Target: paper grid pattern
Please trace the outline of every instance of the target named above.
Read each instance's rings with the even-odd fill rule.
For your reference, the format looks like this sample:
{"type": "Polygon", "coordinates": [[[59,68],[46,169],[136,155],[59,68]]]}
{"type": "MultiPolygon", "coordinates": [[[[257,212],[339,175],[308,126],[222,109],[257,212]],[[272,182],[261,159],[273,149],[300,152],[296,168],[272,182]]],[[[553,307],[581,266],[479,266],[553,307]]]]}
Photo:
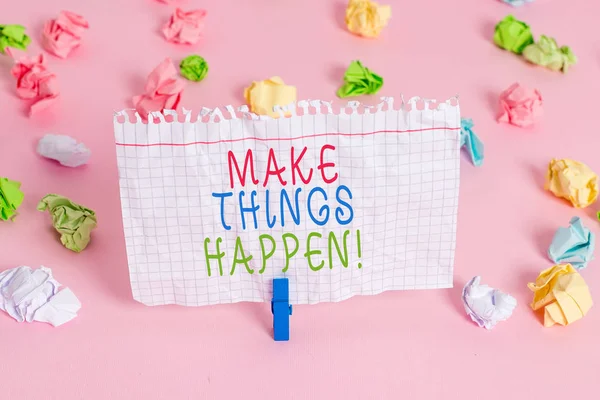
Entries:
{"type": "Polygon", "coordinates": [[[356,295],[374,295],[389,290],[427,289],[452,287],[458,201],[460,112],[457,104],[443,103],[420,110],[413,99],[394,110],[391,99],[387,99],[388,110],[358,112],[355,102],[351,114],[315,111],[280,119],[221,117],[217,122],[212,112],[208,121],[178,122],[146,123],[119,119],[118,112],[114,122],[124,229],[133,298],[147,305],[175,304],[193,306],[249,301],[270,301],[272,294],[272,278],[284,276],[290,278],[290,302],[298,305],[340,301],[356,295]],[[308,185],[285,186],[293,202],[295,188],[302,187],[299,197],[301,222],[298,226],[291,223],[289,212],[285,213],[286,225],[268,228],[264,214],[266,189],[270,189],[268,205],[279,221],[279,194],[282,187],[276,177],[271,177],[267,187],[263,187],[269,148],[274,149],[279,167],[286,166],[285,177],[289,180],[291,145],[298,151],[308,148],[300,166],[303,171],[314,168],[312,181],[308,185]],[[247,180],[245,202],[250,200],[249,190],[257,190],[256,202],[261,208],[258,213],[258,229],[254,230],[252,215],[246,214],[247,230],[242,229],[237,200],[240,186],[230,190],[227,154],[232,149],[242,168],[245,154],[248,148],[253,150],[259,186],[247,180]],[[350,224],[341,227],[333,218],[324,226],[315,225],[307,215],[307,195],[312,187],[319,184],[327,193],[328,201],[316,195],[311,204],[314,216],[325,203],[335,212],[335,192],[340,183],[351,189],[354,218],[350,224]],[[341,244],[344,230],[348,230],[349,266],[343,267],[334,248],[333,269],[329,267],[327,237],[332,230],[341,244]],[[337,148],[326,153],[328,161],[335,162],[338,181],[331,185],[324,185],[317,169],[321,148],[326,143],[337,148]],[[204,239],[211,238],[210,248],[213,253],[216,237],[222,237],[223,276],[219,275],[216,261],[211,261],[212,276],[208,277],[204,251],[204,239]],[[292,258],[287,272],[281,272],[285,262],[281,235],[287,231],[296,235],[300,243],[298,253],[292,258]],[[320,232],[324,238],[311,240],[311,248],[324,251],[313,260],[326,263],[320,271],[311,271],[304,255],[308,232],[320,232]],[[230,276],[235,242],[238,235],[243,242],[245,254],[253,254],[251,274],[240,264],[230,276]],[[276,239],[276,251],[260,275],[262,263],[258,236],[264,232],[276,239]],[[211,193],[233,191],[224,208],[225,219],[232,228],[228,232],[221,226],[220,201],[211,193]],[[360,230],[362,253],[359,259],[356,238],[356,229],[360,230]]]}

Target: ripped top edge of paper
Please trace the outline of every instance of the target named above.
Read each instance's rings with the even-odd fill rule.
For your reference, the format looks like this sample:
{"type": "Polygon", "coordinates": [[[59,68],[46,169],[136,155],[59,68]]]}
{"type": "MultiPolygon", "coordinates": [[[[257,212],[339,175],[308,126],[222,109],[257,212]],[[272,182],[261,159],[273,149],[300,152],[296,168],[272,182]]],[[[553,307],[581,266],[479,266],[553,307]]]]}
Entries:
{"type": "MultiPolygon", "coordinates": [[[[280,118],[286,118],[304,115],[353,115],[374,114],[392,110],[396,111],[427,110],[445,110],[459,107],[458,95],[442,101],[415,96],[407,100],[401,95],[399,104],[394,102],[394,97],[381,97],[378,105],[372,106],[356,101],[349,101],[345,104],[336,103],[332,101],[314,100],[301,100],[285,106],[274,106],[274,111],[278,112],[280,118]]],[[[134,109],[125,109],[114,113],[114,124],[130,123],[157,124],[167,123],[175,121],[192,123],[199,122],[217,122],[225,120],[241,119],[254,120],[274,120],[271,116],[253,114],[247,105],[236,107],[228,105],[223,107],[209,108],[203,107],[198,111],[189,110],[184,108],[180,111],[166,109],[161,112],[150,112],[145,119],[134,109]]]]}

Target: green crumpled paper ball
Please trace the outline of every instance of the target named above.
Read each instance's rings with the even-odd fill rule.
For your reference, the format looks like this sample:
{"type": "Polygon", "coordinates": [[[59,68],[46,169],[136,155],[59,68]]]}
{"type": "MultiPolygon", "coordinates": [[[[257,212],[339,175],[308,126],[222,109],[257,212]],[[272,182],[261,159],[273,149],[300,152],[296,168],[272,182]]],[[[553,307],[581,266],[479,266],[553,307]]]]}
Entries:
{"type": "Polygon", "coordinates": [[[0,53],[4,54],[7,47],[10,47],[22,50],[26,50],[27,46],[31,43],[31,38],[25,34],[25,27],[20,25],[0,25],[0,53]]]}
{"type": "Polygon", "coordinates": [[[545,67],[553,71],[561,71],[565,74],[571,65],[575,65],[577,62],[577,58],[570,48],[567,46],[563,46],[559,48],[556,42],[553,38],[542,35],[537,42],[526,47],[523,52],[523,56],[531,63],[545,67]]]}
{"type": "Polygon", "coordinates": [[[363,66],[361,62],[356,60],[357,61],[352,61],[345,73],[344,78],[344,84],[337,90],[337,96],[341,98],[357,96],[367,94],[375,94],[380,90],[383,84],[383,78],[380,76],[374,73],[364,66],[363,66]]]}
{"type": "Polygon", "coordinates": [[[180,64],[180,72],[182,76],[189,80],[197,82],[202,81],[206,77],[209,68],[207,63],[203,57],[196,55],[190,55],[182,60],[180,64]]]}
{"type": "Polygon", "coordinates": [[[61,234],[61,243],[67,248],[75,252],[80,252],[86,248],[91,239],[91,232],[97,225],[97,219],[94,211],[73,202],[66,197],[55,194],[47,194],[39,203],[37,207],[38,211],[44,211],[48,210],[52,218],[54,228],[61,234]]]}
{"type": "Polygon", "coordinates": [[[22,204],[24,197],[24,193],[20,190],[21,182],[13,181],[7,178],[0,177],[0,220],[12,220],[16,214],[16,210],[22,204]]]}
{"type": "Polygon", "coordinates": [[[511,15],[508,15],[495,26],[494,43],[501,48],[520,55],[526,47],[534,42],[533,36],[528,25],[524,22],[518,20],[511,15]]]}

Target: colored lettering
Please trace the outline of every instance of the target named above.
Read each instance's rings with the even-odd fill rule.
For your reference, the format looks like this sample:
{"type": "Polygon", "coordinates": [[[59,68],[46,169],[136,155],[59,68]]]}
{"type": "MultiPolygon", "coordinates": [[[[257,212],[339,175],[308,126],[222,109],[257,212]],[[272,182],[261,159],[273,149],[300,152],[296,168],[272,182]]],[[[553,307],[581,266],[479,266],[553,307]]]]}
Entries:
{"type": "MultiPolygon", "coordinates": [[[[330,231],[326,234],[317,231],[309,232],[303,244],[305,244],[304,253],[300,253],[301,241],[294,233],[283,233],[278,239],[268,234],[261,234],[258,238],[260,249],[261,266],[257,273],[261,274],[265,272],[270,259],[278,260],[277,263],[270,261],[271,266],[279,269],[281,257],[285,259],[281,272],[285,273],[289,271],[294,258],[303,255],[310,269],[315,272],[323,269],[327,261],[330,270],[339,264],[346,269],[350,264],[349,241],[351,230],[345,230],[339,238],[334,231],[330,231]],[[316,249],[314,239],[320,239],[327,238],[327,250],[316,249]],[[320,260],[317,256],[322,256],[320,260]]],[[[234,275],[239,264],[243,264],[248,274],[254,274],[255,270],[251,266],[250,261],[254,259],[254,255],[245,252],[241,237],[237,236],[234,245],[228,245],[234,248],[229,274],[234,275]]],[[[216,241],[216,253],[210,253],[208,248],[211,241],[208,237],[204,239],[204,247],[208,276],[212,276],[211,261],[217,260],[219,268],[219,275],[223,277],[223,270],[222,261],[227,254],[221,250],[223,239],[219,236],[216,241]]],[[[355,230],[356,235],[358,262],[358,269],[362,268],[362,249],[360,235],[360,230],[355,230]]]]}
{"type": "MultiPolygon", "coordinates": [[[[362,252],[361,241],[360,230],[357,229],[356,233],[357,237],[357,252],[358,258],[362,258],[362,252]]],[[[358,262],[358,268],[361,269],[362,267],[362,262],[358,262]]]]}
{"type": "Polygon", "coordinates": [[[345,230],[343,234],[343,240],[342,238],[343,246],[343,255],[336,237],[333,231],[329,233],[328,242],[328,247],[329,265],[330,269],[333,269],[333,258],[332,254],[333,246],[335,246],[338,256],[343,267],[347,268],[349,259],[348,254],[347,242],[347,238],[350,232],[349,230],[345,230]]]}
{"type": "Polygon", "coordinates": [[[292,145],[291,150],[291,161],[292,183],[294,185],[296,185],[296,172],[297,172],[301,180],[304,184],[308,184],[312,177],[314,169],[310,168],[307,179],[305,178],[300,169],[299,164],[305,154],[308,148],[305,146],[297,159],[294,158],[295,153],[295,149],[292,145]]]}
{"type": "Polygon", "coordinates": [[[275,175],[277,176],[281,185],[286,185],[287,181],[283,180],[281,175],[286,168],[284,167],[278,168],[278,167],[274,151],[272,148],[268,150],[269,152],[267,164],[267,168],[265,178],[263,185],[265,187],[267,186],[268,182],[270,176],[275,175]]]}
{"type": "Polygon", "coordinates": [[[273,227],[275,224],[276,220],[276,216],[274,214],[272,220],[270,220],[269,203],[270,205],[269,198],[269,194],[270,192],[268,188],[266,191],[266,201],[265,199],[266,207],[266,214],[267,224],[269,228],[273,228],[273,227]]]}
{"type": "Polygon", "coordinates": [[[314,223],[320,226],[325,225],[329,219],[330,210],[328,205],[324,205],[319,209],[318,214],[319,218],[324,216],[321,214],[326,214],[322,220],[318,220],[314,215],[312,211],[311,202],[312,197],[316,191],[323,195],[325,202],[327,199],[327,195],[324,189],[318,187],[314,187],[309,193],[307,200],[307,207],[309,216],[314,223]]]}
{"type": "Polygon", "coordinates": [[[259,183],[255,176],[253,154],[251,149],[248,149],[244,161],[243,172],[241,172],[237,161],[234,154],[231,150],[228,153],[228,165],[230,182],[230,186],[233,190],[234,186],[234,182],[233,173],[232,167],[235,166],[238,178],[243,188],[245,186],[247,170],[248,166],[250,167],[250,171],[252,182],[255,185],[259,183]]]}
{"type": "Polygon", "coordinates": [[[324,154],[326,149],[335,150],[335,146],[327,144],[321,148],[320,157],[320,163],[317,168],[320,170],[323,181],[328,184],[335,182],[338,177],[337,171],[332,178],[327,178],[325,175],[325,168],[331,168],[335,167],[335,163],[331,162],[325,163],[324,160],[324,154]]]}
{"type": "MultiPolygon", "coordinates": [[[[229,176],[229,185],[232,190],[235,186],[236,181],[240,183],[242,187],[246,187],[246,182],[249,174],[251,182],[255,185],[259,184],[259,179],[256,178],[256,169],[254,159],[254,155],[252,149],[248,149],[246,152],[242,169],[240,169],[239,163],[233,151],[228,151],[227,157],[229,176]]],[[[308,150],[307,146],[303,147],[298,155],[297,150],[293,145],[290,149],[290,167],[291,181],[292,185],[301,184],[309,184],[313,177],[314,168],[311,167],[303,171],[301,165],[308,150]]],[[[336,147],[329,144],[325,144],[320,148],[319,164],[317,168],[320,172],[322,180],[327,184],[331,184],[337,180],[339,176],[337,172],[327,171],[336,167],[336,163],[331,161],[325,162],[325,152],[328,150],[334,151],[336,147]]],[[[270,177],[276,176],[283,187],[288,183],[284,178],[284,173],[288,167],[284,166],[279,167],[274,148],[269,148],[268,153],[267,166],[263,182],[263,188],[268,185],[270,177]]]]}
{"type": "Polygon", "coordinates": [[[318,271],[323,268],[325,262],[322,260],[319,264],[315,266],[312,261],[312,255],[318,255],[322,254],[322,250],[311,250],[310,242],[313,237],[322,238],[321,234],[317,232],[310,232],[306,240],[306,251],[303,256],[306,257],[309,267],[313,271],[318,271]]]}
{"type": "Polygon", "coordinates": [[[243,248],[241,238],[237,236],[236,240],[234,253],[234,257],[231,270],[230,275],[234,274],[237,264],[243,264],[248,272],[248,273],[253,274],[254,270],[249,267],[249,261],[254,257],[251,255],[246,256],[243,248]]]}
{"type": "Polygon", "coordinates": [[[231,226],[227,225],[225,221],[224,209],[225,199],[226,197],[230,197],[234,194],[231,192],[226,192],[224,193],[212,193],[212,196],[221,199],[220,206],[220,212],[221,222],[224,229],[229,230],[231,229],[231,226]]]}
{"type": "Polygon", "coordinates": [[[299,241],[297,237],[293,234],[289,233],[286,233],[282,235],[282,239],[284,244],[285,256],[285,260],[286,258],[284,269],[283,267],[282,272],[287,272],[287,271],[289,267],[289,262],[292,257],[298,252],[299,246],[299,241]],[[287,240],[288,238],[292,238],[295,243],[294,249],[290,252],[287,240]]]}
{"type": "Polygon", "coordinates": [[[219,273],[220,276],[223,276],[222,259],[225,255],[225,252],[220,252],[220,244],[223,238],[219,237],[216,240],[216,253],[212,254],[208,252],[208,245],[211,239],[207,238],[204,241],[204,250],[207,269],[208,275],[210,278],[211,274],[210,260],[216,259],[218,263],[219,273]]]}
{"type": "Polygon", "coordinates": [[[284,214],[285,216],[284,201],[284,197],[287,203],[287,207],[293,220],[296,225],[300,225],[299,193],[303,189],[297,188],[295,192],[295,214],[294,212],[288,195],[286,190],[282,189],[280,196],[281,225],[285,227],[285,221],[284,214]]]}
{"type": "MultiPolygon", "coordinates": [[[[275,252],[276,248],[276,244],[275,240],[272,236],[265,234],[259,235],[259,241],[261,249],[261,253],[262,265],[261,269],[259,270],[259,274],[262,274],[266,268],[267,260],[273,256],[275,252]],[[265,252],[265,246],[264,239],[268,239],[271,243],[271,249],[269,252],[265,252]]],[[[285,245],[285,240],[284,243],[285,245]]],[[[287,252],[287,247],[286,250],[287,252]]]]}
{"type": "Polygon", "coordinates": [[[242,229],[245,230],[246,226],[245,213],[252,213],[254,224],[254,229],[258,229],[257,212],[260,206],[255,204],[255,198],[257,193],[256,191],[252,191],[250,196],[251,200],[251,207],[243,207],[243,198],[245,194],[243,190],[239,194],[239,206],[242,225],[242,229]]]}
{"type": "MultiPolygon", "coordinates": [[[[230,232],[233,225],[238,230],[257,229],[273,229],[277,225],[300,226],[303,218],[319,226],[331,224],[348,225],[353,221],[354,215],[352,204],[353,194],[348,186],[341,184],[335,189],[335,200],[331,185],[341,177],[336,170],[337,155],[325,152],[337,150],[334,145],[326,144],[320,147],[318,165],[308,165],[307,160],[316,160],[316,154],[307,158],[308,146],[296,147],[291,146],[289,164],[280,166],[277,159],[280,149],[269,148],[264,176],[256,177],[257,168],[252,149],[246,150],[242,169],[232,150],[227,152],[229,186],[233,189],[237,183],[242,186],[236,194],[238,201],[226,199],[233,197],[234,192],[212,193],[212,197],[219,199],[220,222],[223,229],[230,232]],[[274,176],[284,188],[276,191],[278,199],[273,199],[273,190],[266,188],[274,176]],[[317,184],[308,185],[316,174],[321,174],[317,184]],[[239,215],[239,220],[229,225],[232,215],[239,215]],[[300,194],[305,187],[308,192],[301,199],[300,194]],[[287,177],[294,190],[285,187],[288,183],[287,177]],[[229,215],[225,213],[226,200],[228,204],[229,215]],[[239,208],[232,214],[231,207],[239,208]],[[255,186],[261,184],[260,190],[255,186]]],[[[335,231],[323,232],[321,227],[318,231],[305,233],[303,228],[301,239],[293,232],[282,233],[280,240],[267,233],[257,232],[260,249],[261,266],[257,273],[264,274],[268,263],[277,269],[284,259],[282,272],[288,272],[295,257],[304,257],[310,269],[315,272],[322,270],[327,262],[330,270],[340,264],[347,269],[351,262],[348,245],[351,230],[345,230],[339,238],[335,231]],[[327,250],[315,244],[314,240],[327,238],[327,250]],[[305,244],[304,253],[300,252],[301,244],[305,244]]],[[[245,252],[241,237],[237,236],[227,249],[233,248],[233,256],[227,251],[231,263],[224,268],[230,268],[229,274],[233,276],[241,263],[250,275],[255,272],[250,263],[254,256],[245,252]]],[[[223,276],[223,262],[226,252],[221,250],[223,239],[218,237],[215,243],[215,253],[209,252],[210,238],[204,238],[204,250],[208,276],[212,275],[211,263],[216,259],[219,271],[219,276],[223,276]]],[[[362,252],[360,231],[356,229],[356,239],[358,259],[358,269],[362,268],[362,252]]],[[[261,173],[264,167],[263,160],[259,160],[261,173]]]]}
{"type": "Polygon", "coordinates": [[[349,188],[344,185],[340,185],[336,191],[336,199],[340,205],[346,207],[348,210],[349,216],[345,219],[340,219],[346,214],[341,207],[337,207],[335,212],[335,216],[337,221],[340,225],[344,225],[348,224],[352,221],[353,217],[353,209],[349,203],[341,199],[340,192],[343,191],[347,193],[349,199],[352,200],[352,194],[349,188]]]}

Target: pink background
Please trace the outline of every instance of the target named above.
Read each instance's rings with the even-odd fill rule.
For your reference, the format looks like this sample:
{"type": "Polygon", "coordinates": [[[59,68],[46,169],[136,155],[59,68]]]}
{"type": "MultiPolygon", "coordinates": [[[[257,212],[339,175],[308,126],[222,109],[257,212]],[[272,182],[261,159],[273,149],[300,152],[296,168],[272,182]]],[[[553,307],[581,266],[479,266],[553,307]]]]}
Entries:
{"type": "MultiPolygon", "coordinates": [[[[183,8],[205,7],[208,12],[204,41],[192,48],[168,43],[157,33],[174,8],[151,0],[31,0],[3,2],[1,23],[25,24],[34,41],[29,52],[37,55],[42,24],[63,9],[82,13],[92,24],[81,48],[65,61],[49,56],[49,67],[58,74],[62,91],[60,104],[50,112],[28,119],[24,102],[15,97],[9,57],[0,57],[0,174],[22,182],[26,198],[15,223],[0,223],[0,270],[22,265],[51,267],[57,279],[76,293],[83,305],[79,317],[58,329],[41,323],[21,324],[0,313],[0,397],[4,399],[338,399],[476,399],[592,397],[600,388],[600,310],[594,307],[584,319],[568,327],[544,328],[528,305],[533,297],[525,285],[551,264],[544,254],[555,230],[577,214],[597,234],[596,205],[579,211],[543,191],[544,171],[551,157],[573,157],[600,171],[597,94],[600,90],[600,42],[596,34],[600,3],[587,0],[540,1],[516,10],[495,0],[391,0],[394,18],[379,40],[358,39],[343,29],[345,1],[323,0],[182,0],[183,8]],[[193,52],[203,55],[211,66],[206,81],[188,86],[182,102],[188,109],[243,103],[242,89],[252,81],[278,75],[298,88],[299,98],[333,99],[349,61],[359,59],[386,79],[380,95],[418,95],[443,99],[460,93],[462,115],[473,118],[487,151],[484,166],[476,168],[463,156],[454,290],[394,292],[332,304],[296,307],[291,322],[291,342],[273,342],[271,335],[272,318],[268,304],[238,304],[197,308],[144,306],[132,300],[123,238],[113,130],[113,111],[130,106],[130,97],[141,92],[147,73],[167,55],[176,61],[193,52]],[[511,11],[531,25],[535,35],[547,34],[572,47],[580,62],[566,76],[529,65],[517,56],[494,47],[491,40],[495,23],[511,11]],[[97,211],[99,224],[89,248],[79,255],[62,248],[47,215],[34,210],[38,200],[50,191],[62,194],[97,211]],[[520,302],[511,319],[488,332],[467,319],[459,299],[463,284],[474,275],[481,275],[484,282],[513,294],[520,302]],[[525,130],[494,122],[498,93],[515,81],[538,88],[544,96],[546,114],[535,129],[525,130]],[[61,167],[36,155],[35,143],[46,132],[68,134],[84,141],[94,151],[90,164],[77,170],[61,167]]],[[[582,273],[594,294],[600,297],[600,268],[598,260],[582,273]]]]}

